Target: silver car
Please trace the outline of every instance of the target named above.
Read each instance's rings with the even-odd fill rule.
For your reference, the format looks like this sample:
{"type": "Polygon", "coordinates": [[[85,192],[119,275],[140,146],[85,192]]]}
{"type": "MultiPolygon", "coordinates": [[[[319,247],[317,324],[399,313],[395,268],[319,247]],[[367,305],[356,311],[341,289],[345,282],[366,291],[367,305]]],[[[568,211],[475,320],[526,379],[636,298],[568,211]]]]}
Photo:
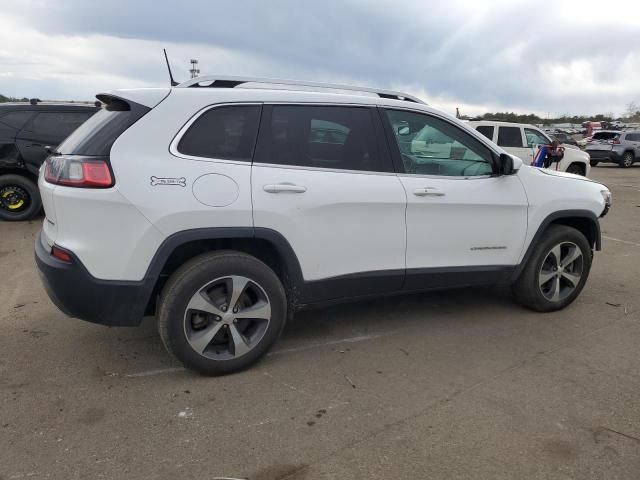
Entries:
{"type": "Polygon", "coordinates": [[[633,163],[640,160],[640,131],[621,131],[603,130],[595,133],[585,149],[590,156],[590,162],[591,166],[595,166],[600,162],[607,162],[616,163],[621,167],[626,168],[630,167],[633,163]]]}

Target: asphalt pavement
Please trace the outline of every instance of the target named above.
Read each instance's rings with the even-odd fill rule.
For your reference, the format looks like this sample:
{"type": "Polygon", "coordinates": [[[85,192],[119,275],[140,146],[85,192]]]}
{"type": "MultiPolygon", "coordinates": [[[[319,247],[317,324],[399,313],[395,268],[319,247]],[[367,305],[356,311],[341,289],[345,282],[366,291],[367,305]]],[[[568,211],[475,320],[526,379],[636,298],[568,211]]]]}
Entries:
{"type": "Polygon", "coordinates": [[[640,467],[640,163],[629,169],[603,165],[592,169],[592,177],[607,184],[614,194],[614,207],[602,222],[604,251],[597,253],[587,286],[577,301],[564,311],[541,315],[515,305],[505,289],[472,289],[407,296],[339,306],[299,314],[267,359],[246,372],[221,378],[206,378],[183,369],[165,353],[152,318],[145,319],[141,328],[108,328],[67,318],[52,305],[41,286],[33,259],[33,243],[41,222],[0,224],[0,480],[31,479],[211,479],[225,477],[258,480],[293,479],[639,479],[640,467]]]}

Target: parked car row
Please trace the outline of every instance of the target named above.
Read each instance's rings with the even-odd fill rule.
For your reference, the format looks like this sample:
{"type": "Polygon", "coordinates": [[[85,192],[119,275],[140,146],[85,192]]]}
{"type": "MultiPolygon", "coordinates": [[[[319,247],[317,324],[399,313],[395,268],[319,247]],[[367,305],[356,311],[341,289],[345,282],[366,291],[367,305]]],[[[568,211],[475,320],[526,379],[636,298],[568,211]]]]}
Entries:
{"type": "MultiPolygon", "coordinates": [[[[531,164],[539,146],[552,144],[552,139],[538,128],[532,125],[504,122],[482,121],[470,121],[470,125],[489,139],[510,153],[519,157],[527,164],[531,164]]],[[[562,160],[554,165],[553,169],[584,176],[588,176],[590,168],[589,155],[577,149],[567,148],[562,160]]]]}

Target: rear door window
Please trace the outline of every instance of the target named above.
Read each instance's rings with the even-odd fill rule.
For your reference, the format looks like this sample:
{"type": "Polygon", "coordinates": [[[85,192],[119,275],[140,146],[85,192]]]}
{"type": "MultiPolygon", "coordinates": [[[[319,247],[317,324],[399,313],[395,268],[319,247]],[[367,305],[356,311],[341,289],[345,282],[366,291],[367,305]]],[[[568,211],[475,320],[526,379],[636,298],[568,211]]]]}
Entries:
{"type": "Polygon", "coordinates": [[[195,120],[179,141],[177,148],[178,152],[188,156],[245,161],[251,161],[256,140],[261,112],[261,107],[257,105],[231,105],[211,108],[195,120]]]}
{"type": "Polygon", "coordinates": [[[626,140],[629,141],[640,141],[640,133],[631,133],[626,135],[626,140]]]}
{"type": "Polygon", "coordinates": [[[498,145],[502,147],[510,147],[523,148],[523,144],[521,131],[520,127],[499,126],[498,131],[498,145]]]}
{"type": "Polygon", "coordinates": [[[254,162],[320,168],[381,172],[393,171],[390,160],[380,152],[377,137],[383,138],[383,131],[376,135],[376,127],[373,115],[374,111],[367,107],[315,106],[291,105],[266,106],[254,162]]]}
{"type": "Polygon", "coordinates": [[[493,141],[494,130],[494,126],[488,125],[481,125],[476,128],[476,130],[490,140],[493,141]]]}

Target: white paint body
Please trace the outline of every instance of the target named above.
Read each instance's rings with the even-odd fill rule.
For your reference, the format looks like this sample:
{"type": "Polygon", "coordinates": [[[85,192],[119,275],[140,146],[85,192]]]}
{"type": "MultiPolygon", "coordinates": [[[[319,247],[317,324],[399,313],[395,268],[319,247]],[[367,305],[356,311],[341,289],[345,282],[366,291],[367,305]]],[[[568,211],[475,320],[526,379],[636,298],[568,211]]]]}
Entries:
{"type": "MultiPolygon", "coordinates": [[[[528,166],[532,163],[538,144],[528,146],[527,138],[525,132],[525,128],[533,130],[547,139],[549,145],[552,140],[541,130],[533,125],[507,122],[485,121],[472,121],[467,123],[476,130],[478,126],[493,126],[493,136],[491,139],[494,143],[507,152],[518,157],[528,166]],[[521,147],[505,146],[499,144],[498,139],[500,127],[514,127],[520,130],[522,145],[521,147]]],[[[588,154],[578,149],[571,145],[562,145],[565,149],[563,159],[549,168],[555,170],[566,172],[569,167],[573,164],[579,164],[584,168],[585,176],[589,177],[590,169],[590,158],[588,154]]]]}
{"type": "Polygon", "coordinates": [[[116,183],[112,188],[101,190],[54,186],[39,178],[46,214],[44,232],[47,242],[73,251],[95,279],[139,281],[143,279],[153,257],[165,238],[182,231],[210,227],[265,227],[281,233],[291,245],[299,261],[304,280],[317,280],[353,273],[418,268],[519,264],[536,230],[546,216],[558,210],[581,209],[600,215],[605,205],[600,191],[606,187],[581,177],[562,174],[552,175],[515,161],[518,172],[509,176],[464,178],[327,170],[189,157],[179,154],[174,146],[179,134],[202,109],[221,103],[307,103],[396,107],[438,116],[467,131],[498,155],[505,152],[467,125],[426,105],[368,95],[250,88],[176,88],[113,92],[154,108],[120,136],[111,148],[110,159],[116,183]],[[185,178],[185,186],[152,184],[151,178],[185,178]],[[282,184],[304,187],[304,191],[273,192],[273,185],[282,184]],[[434,188],[443,192],[444,196],[416,196],[415,189],[434,188]]]}

